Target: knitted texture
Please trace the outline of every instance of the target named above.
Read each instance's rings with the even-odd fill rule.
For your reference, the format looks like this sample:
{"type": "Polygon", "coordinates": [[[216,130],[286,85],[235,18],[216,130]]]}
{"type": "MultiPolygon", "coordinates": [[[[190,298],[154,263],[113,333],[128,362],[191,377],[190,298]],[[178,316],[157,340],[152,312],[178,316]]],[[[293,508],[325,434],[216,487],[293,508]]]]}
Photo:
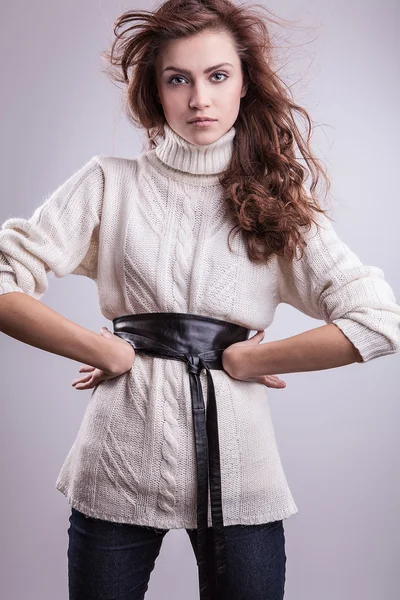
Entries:
{"type": "MultiPolygon", "coordinates": [[[[314,226],[306,234],[307,247],[301,260],[290,261],[274,256],[269,265],[256,265],[249,260],[242,236],[234,236],[231,253],[226,242],[232,225],[222,197],[219,176],[229,162],[236,132],[234,126],[213,144],[202,146],[192,145],[166,125],[164,137],[157,137],[157,147],[130,159],[96,155],[51,194],[29,219],[14,217],[4,223],[0,232],[0,293],[19,291],[40,300],[47,288],[49,273],[61,278],[69,274],[85,275],[97,283],[100,311],[109,321],[122,315],[152,312],[187,312],[231,321],[255,331],[268,329],[279,302],[288,303],[311,317],[336,324],[359,350],[364,362],[399,350],[400,309],[381,269],[364,265],[335,232],[329,219],[317,214],[321,229],[314,226]]],[[[87,515],[111,521],[145,525],[160,528],[196,528],[196,463],[189,380],[184,362],[137,355],[132,370],[114,379],[103,381],[93,389],[79,431],[57,477],[56,488],[66,495],[71,505],[87,515]]],[[[215,370],[213,374],[218,410],[224,524],[257,524],[285,518],[298,512],[281,464],[270,413],[268,389],[260,383],[234,380],[225,371],[215,370]]],[[[204,371],[199,375],[207,402],[207,379],[204,371]]]]}

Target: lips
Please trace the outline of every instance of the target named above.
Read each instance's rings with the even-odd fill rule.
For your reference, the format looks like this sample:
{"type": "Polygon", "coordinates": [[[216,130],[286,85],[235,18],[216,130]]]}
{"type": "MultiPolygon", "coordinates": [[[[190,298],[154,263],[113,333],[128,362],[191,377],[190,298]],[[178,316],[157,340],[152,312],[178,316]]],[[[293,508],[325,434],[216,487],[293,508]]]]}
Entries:
{"type": "Polygon", "coordinates": [[[208,118],[197,118],[189,120],[189,123],[200,122],[205,122],[216,121],[216,119],[208,118]]]}

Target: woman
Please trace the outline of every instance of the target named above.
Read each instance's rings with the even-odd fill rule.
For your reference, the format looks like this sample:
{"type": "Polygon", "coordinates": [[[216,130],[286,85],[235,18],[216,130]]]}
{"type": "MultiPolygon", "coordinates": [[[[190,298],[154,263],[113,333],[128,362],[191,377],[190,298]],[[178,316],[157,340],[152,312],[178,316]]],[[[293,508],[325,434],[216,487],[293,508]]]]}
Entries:
{"type": "Polygon", "coordinates": [[[169,0],[154,12],[127,12],[115,23],[116,38],[109,56],[112,77],[127,84],[127,111],[133,122],[148,132],[150,146],[134,159],[95,156],[62,184],[29,220],[14,217],[4,223],[0,236],[0,320],[2,331],[26,343],[83,363],[73,385],[78,390],[93,389],[78,435],[62,467],[56,485],[71,503],[68,556],[70,599],[143,598],[164,536],[170,528],[186,528],[198,563],[200,599],[273,600],[283,599],[286,561],[283,520],[297,512],[279,457],[265,387],[284,388],[286,384],[274,374],[326,369],[368,360],[399,351],[400,308],[380,268],[365,266],[337,235],[316,197],[316,185],[323,172],[295,123],[295,111],[309,122],[308,113],[292,102],[274,71],[266,22],[254,9],[238,7],[226,0],[169,0]],[[103,327],[100,336],[60,316],[39,301],[46,289],[49,270],[59,278],[70,273],[85,275],[97,282],[101,313],[114,324],[114,334],[103,327]],[[297,336],[259,345],[279,303],[284,301],[327,324],[297,336]],[[297,146],[312,176],[309,194],[305,189],[306,170],[295,156],[297,146]],[[210,122],[197,125],[193,120],[206,117],[210,122]]]}

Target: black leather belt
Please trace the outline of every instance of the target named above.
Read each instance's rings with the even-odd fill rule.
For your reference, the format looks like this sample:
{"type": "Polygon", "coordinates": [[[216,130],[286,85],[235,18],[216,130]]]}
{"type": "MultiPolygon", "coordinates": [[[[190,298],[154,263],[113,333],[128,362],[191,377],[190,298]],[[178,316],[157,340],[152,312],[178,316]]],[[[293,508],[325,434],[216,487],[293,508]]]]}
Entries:
{"type": "Polygon", "coordinates": [[[226,595],[228,588],[226,561],[226,548],[222,509],[220,460],[216,401],[211,369],[223,370],[222,361],[222,352],[230,345],[248,338],[251,330],[233,323],[196,314],[181,313],[157,312],[123,316],[113,319],[114,334],[130,343],[138,354],[184,361],[188,366],[189,373],[195,438],[197,470],[197,559],[200,594],[200,600],[222,600],[226,595]],[[208,478],[210,482],[210,492],[213,538],[213,556],[208,556],[206,549],[206,535],[208,524],[208,478]],[[207,411],[205,405],[199,374],[203,368],[207,373],[207,411]]]}

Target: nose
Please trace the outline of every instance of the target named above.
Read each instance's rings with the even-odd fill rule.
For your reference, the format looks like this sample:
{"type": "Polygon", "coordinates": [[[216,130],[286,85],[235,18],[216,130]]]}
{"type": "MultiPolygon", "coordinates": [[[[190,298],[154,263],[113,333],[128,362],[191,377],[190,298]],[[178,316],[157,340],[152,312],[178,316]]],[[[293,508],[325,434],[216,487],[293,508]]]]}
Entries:
{"type": "Polygon", "coordinates": [[[201,109],[210,105],[210,100],[208,96],[208,92],[206,91],[205,86],[199,85],[193,86],[193,92],[190,99],[190,108],[196,108],[201,109]]]}

